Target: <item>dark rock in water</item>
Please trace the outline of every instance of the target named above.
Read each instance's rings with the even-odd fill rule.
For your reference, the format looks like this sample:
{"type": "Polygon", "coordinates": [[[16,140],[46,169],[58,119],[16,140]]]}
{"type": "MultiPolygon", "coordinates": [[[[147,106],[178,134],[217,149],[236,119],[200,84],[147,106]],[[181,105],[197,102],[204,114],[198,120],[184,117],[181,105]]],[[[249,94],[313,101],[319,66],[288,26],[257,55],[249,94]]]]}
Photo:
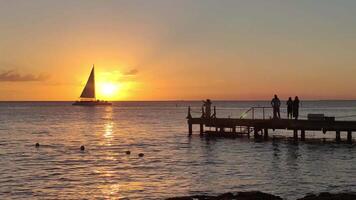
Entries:
{"type": "Polygon", "coordinates": [[[239,192],[236,196],[237,199],[246,200],[282,200],[282,198],[281,197],[266,193],[265,193],[258,191],[252,191],[250,192],[239,192]]]}
{"type": "Polygon", "coordinates": [[[36,143],[35,146],[37,148],[39,148],[40,144],[38,143],[36,143]]]}
{"type": "Polygon", "coordinates": [[[86,148],[82,145],[80,148],[81,151],[84,151],[85,149],[86,148]]]}
{"type": "Polygon", "coordinates": [[[282,200],[282,198],[278,196],[276,196],[269,194],[257,191],[253,191],[251,192],[240,192],[233,194],[235,193],[225,193],[217,196],[197,195],[195,196],[179,197],[168,198],[167,200],[282,200]]]}
{"type": "Polygon", "coordinates": [[[356,193],[342,193],[334,194],[326,192],[323,192],[318,195],[310,194],[312,195],[307,195],[304,197],[297,200],[356,200],[356,193]]]}
{"type": "Polygon", "coordinates": [[[130,155],[132,153],[129,151],[124,152],[128,155],[130,155]]]}
{"type": "MultiPolygon", "coordinates": [[[[265,193],[258,191],[252,191],[250,192],[225,193],[217,196],[202,195],[198,195],[182,197],[176,197],[165,199],[168,200],[282,200],[282,198],[281,197],[270,194],[265,193]]],[[[297,200],[356,200],[356,193],[343,193],[333,194],[325,192],[323,193],[318,194],[320,195],[310,194],[304,197],[297,200]]]]}
{"type": "Polygon", "coordinates": [[[138,155],[139,157],[143,157],[145,155],[143,153],[139,153],[138,155]]]}
{"type": "Polygon", "coordinates": [[[218,196],[214,198],[216,199],[221,200],[226,200],[233,199],[234,198],[234,194],[230,193],[225,193],[218,196]]]}
{"type": "Polygon", "coordinates": [[[175,197],[166,199],[167,200],[211,200],[216,197],[211,196],[201,195],[196,195],[194,196],[179,197],[175,197]]]}

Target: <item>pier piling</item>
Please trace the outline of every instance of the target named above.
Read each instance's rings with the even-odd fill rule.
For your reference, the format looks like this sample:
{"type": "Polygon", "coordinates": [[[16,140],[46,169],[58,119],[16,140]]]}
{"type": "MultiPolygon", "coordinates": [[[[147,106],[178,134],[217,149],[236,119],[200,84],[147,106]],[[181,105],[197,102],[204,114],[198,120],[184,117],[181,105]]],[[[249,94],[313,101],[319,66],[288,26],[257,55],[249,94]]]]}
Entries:
{"type": "Polygon", "coordinates": [[[193,131],[192,130],[192,123],[188,123],[189,135],[190,136],[191,136],[193,131]]]}
{"type": "Polygon", "coordinates": [[[301,130],[301,141],[305,141],[305,130],[301,130]]]}
{"type": "Polygon", "coordinates": [[[235,133],[236,133],[236,126],[233,126],[232,128],[232,132],[235,133]]]}
{"type": "Polygon", "coordinates": [[[341,140],[340,132],[338,129],[336,132],[336,142],[340,142],[341,140]]]}
{"type": "Polygon", "coordinates": [[[352,142],[352,131],[348,130],[350,131],[347,131],[347,142],[351,144],[352,142]]]}
{"type": "Polygon", "coordinates": [[[201,123],[200,126],[200,134],[201,136],[204,132],[204,124],[201,123]]]}
{"type": "Polygon", "coordinates": [[[260,131],[255,127],[254,130],[254,138],[258,138],[259,136],[258,132],[260,131]]]}
{"type": "Polygon", "coordinates": [[[294,136],[293,134],[294,140],[298,140],[298,130],[296,129],[294,129],[294,136]]]}
{"type": "Polygon", "coordinates": [[[264,130],[264,139],[267,140],[268,140],[268,129],[266,127],[264,130]]]}

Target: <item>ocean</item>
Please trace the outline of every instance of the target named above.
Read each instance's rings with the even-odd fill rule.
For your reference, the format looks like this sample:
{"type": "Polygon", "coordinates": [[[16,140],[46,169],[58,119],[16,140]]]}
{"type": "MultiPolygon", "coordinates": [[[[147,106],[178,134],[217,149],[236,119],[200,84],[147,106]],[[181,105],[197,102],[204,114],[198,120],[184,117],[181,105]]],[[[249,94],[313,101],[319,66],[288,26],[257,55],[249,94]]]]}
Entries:
{"type": "MultiPolygon", "coordinates": [[[[356,191],[356,144],[328,142],[336,137],[334,133],[307,132],[307,138],[317,138],[321,141],[292,143],[288,139],[257,142],[246,137],[233,139],[221,138],[210,139],[199,136],[198,127],[194,129],[193,137],[189,137],[186,118],[188,105],[192,107],[192,116],[200,116],[201,102],[179,101],[167,102],[114,102],[113,106],[101,107],[73,107],[70,102],[0,102],[0,199],[163,199],[167,197],[202,194],[216,194],[225,192],[258,190],[280,196],[287,199],[295,199],[308,193],[356,191]],[[80,150],[81,145],[85,145],[85,151],[80,150]],[[144,153],[144,157],[139,157],[138,153],[144,153]],[[40,144],[39,148],[34,147],[36,143],[40,144]],[[132,152],[127,156],[126,151],[132,152]]],[[[301,118],[305,118],[308,113],[323,113],[329,116],[335,116],[337,120],[356,120],[356,101],[302,101],[300,111],[301,118]]],[[[218,117],[239,117],[252,106],[269,106],[269,101],[212,101],[216,107],[218,117]]],[[[270,135],[292,137],[293,133],[289,131],[270,131],[270,135]]],[[[286,117],[285,101],[281,111],[282,117],[286,117]]],[[[255,117],[262,117],[262,110],[256,110],[255,117]]],[[[267,109],[265,117],[270,117],[271,111],[267,109]]],[[[342,132],[342,139],[347,135],[342,132]]]]}

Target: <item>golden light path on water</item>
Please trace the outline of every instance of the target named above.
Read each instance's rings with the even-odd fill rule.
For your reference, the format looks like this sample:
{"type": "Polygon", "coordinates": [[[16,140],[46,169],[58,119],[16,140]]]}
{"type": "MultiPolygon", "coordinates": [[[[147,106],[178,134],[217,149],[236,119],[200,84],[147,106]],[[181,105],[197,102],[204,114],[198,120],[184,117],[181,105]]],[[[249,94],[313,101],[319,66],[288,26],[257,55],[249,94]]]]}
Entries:
{"type": "MultiPolygon", "coordinates": [[[[114,142],[117,142],[120,135],[119,130],[114,131],[114,126],[115,124],[113,120],[113,107],[106,107],[104,112],[105,112],[104,116],[101,118],[106,121],[103,125],[103,129],[101,133],[100,131],[101,138],[99,142],[102,145],[112,149],[114,142]]],[[[145,183],[140,181],[132,181],[124,184],[122,183],[114,183],[98,186],[98,189],[100,189],[102,194],[105,194],[111,198],[109,199],[116,199],[119,197],[125,197],[120,195],[120,191],[136,191],[143,190],[145,183]]],[[[101,177],[108,179],[113,179],[117,178],[117,171],[113,171],[113,170],[106,167],[101,167],[97,171],[101,177]]],[[[106,151],[104,159],[116,162],[118,161],[117,157],[117,153],[110,151],[106,151]]]]}
{"type": "Polygon", "coordinates": [[[107,144],[107,145],[111,146],[113,144],[111,144],[113,136],[113,131],[112,133],[113,126],[113,122],[111,122],[106,124],[105,125],[105,131],[104,136],[106,140],[107,144]]]}

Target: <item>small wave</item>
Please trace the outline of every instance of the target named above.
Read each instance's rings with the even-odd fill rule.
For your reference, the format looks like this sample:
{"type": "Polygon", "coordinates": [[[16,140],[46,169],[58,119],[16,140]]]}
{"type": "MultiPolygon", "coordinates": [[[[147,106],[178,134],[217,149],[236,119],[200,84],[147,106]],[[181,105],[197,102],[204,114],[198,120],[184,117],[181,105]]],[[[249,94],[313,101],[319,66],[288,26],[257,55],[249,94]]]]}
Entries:
{"type": "Polygon", "coordinates": [[[101,119],[105,121],[112,121],[114,119],[110,117],[102,117],[101,119]]]}
{"type": "Polygon", "coordinates": [[[30,134],[39,135],[49,135],[50,132],[48,131],[35,131],[30,134]]]}

